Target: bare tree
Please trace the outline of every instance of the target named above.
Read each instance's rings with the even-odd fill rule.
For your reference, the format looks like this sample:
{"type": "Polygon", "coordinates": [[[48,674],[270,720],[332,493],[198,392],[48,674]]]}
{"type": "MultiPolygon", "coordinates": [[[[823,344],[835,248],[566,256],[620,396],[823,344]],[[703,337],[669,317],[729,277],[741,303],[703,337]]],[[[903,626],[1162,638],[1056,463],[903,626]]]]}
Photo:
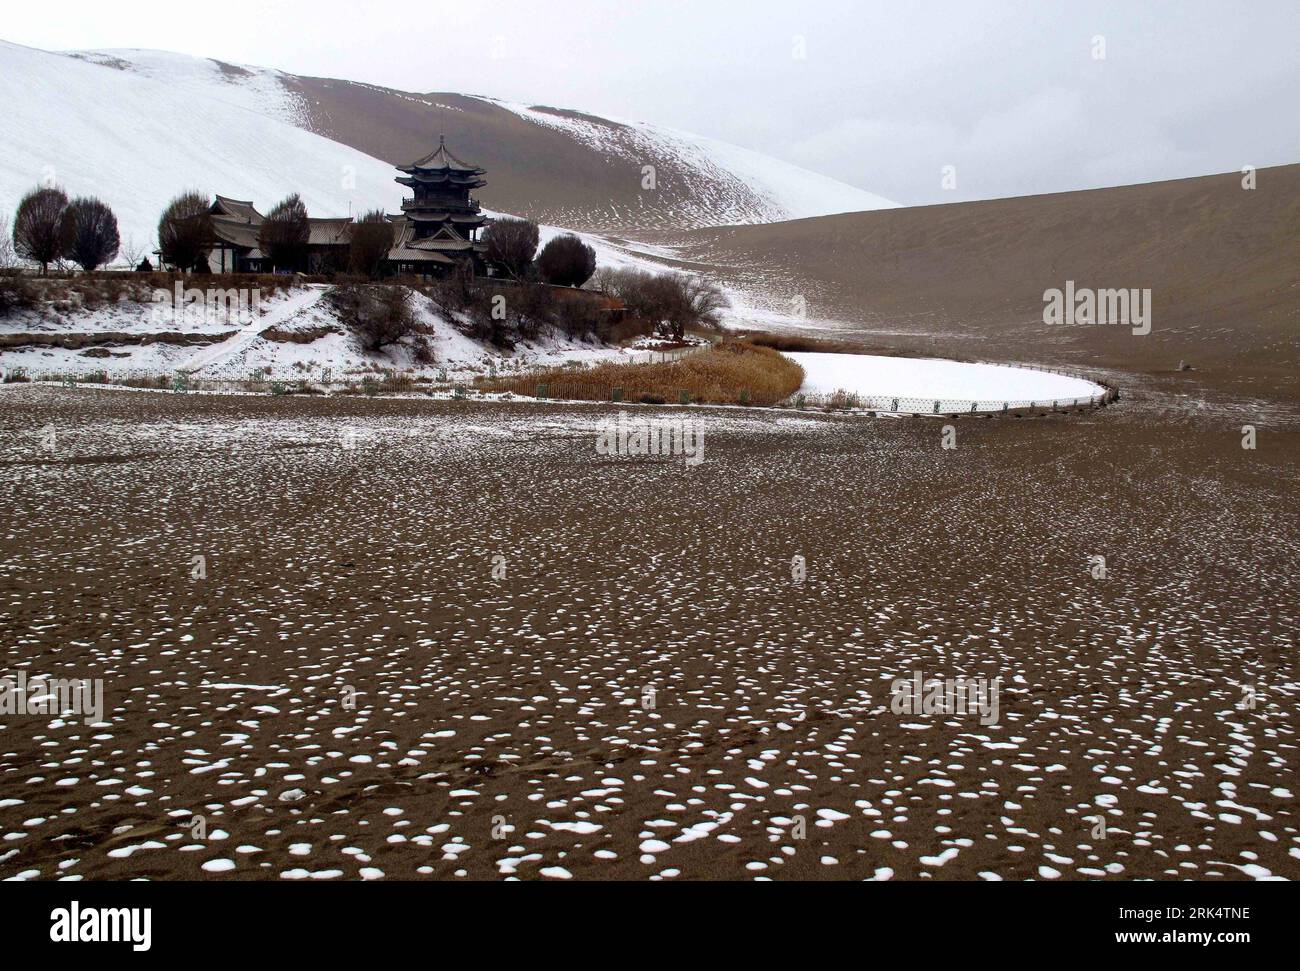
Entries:
{"type": "Polygon", "coordinates": [[[30,307],[36,304],[36,294],[31,284],[25,280],[15,267],[17,262],[10,232],[10,225],[8,217],[0,216],[0,317],[6,316],[15,309],[30,307]]]}
{"type": "Polygon", "coordinates": [[[701,277],[675,272],[655,274],[633,268],[600,273],[598,280],[601,289],[623,303],[629,316],[644,321],[664,336],[680,341],[684,338],[686,328],[692,326],[714,328],[720,327],[721,313],[729,304],[721,289],[716,283],[701,277]]]}
{"type": "Polygon", "coordinates": [[[722,311],[730,308],[730,303],[719,285],[713,281],[701,276],[677,274],[681,279],[680,287],[688,309],[687,320],[692,324],[713,329],[720,327],[722,311]]]}
{"type": "Polygon", "coordinates": [[[124,265],[131,269],[136,269],[146,255],[147,247],[137,242],[133,236],[128,235],[122,239],[119,254],[124,265]]]}
{"type": "Polygon", "coordinates": [[[354,332],[366,351],[375,352],[388,345],[398,343],[408,337],[418,338],[425,331],[415,313],[410,290],[402,286],[374,285],[348,285],[335,288],[329,296],[341,322],[354,332]]]}
{"type": "Polygon", "coordinates": [[[537,223],[526,219],[498,218],[489,225],[484,236],[487,260],[499,266],[512,278],[518,280],[524,279],[536,252],[539,240],[539,229],[537,223]]]}
{"type": "Polygon", "coordinates": [[[20,202],[14,222],[13,241],[16,253],[21,257],[41,265],[43,275],[47,274],[49,264],[58,260],[62,254],[63,243],[61,226],[63,214],[68,204],[68,197],[58,188],[38,188],[29,192],[20,202]]]}
{"type": "Polygon", "coordinates": [[[551,239],[537,256],[538,269],[543,279],[554,285],[577,287],[589,280],[596,269],[595,249],[573,234],[564,234],[551,239]]]}
{"type": "Polygon", "coordinates": [[[258,238],[259,246],[274,268],[281,268],[299,271],[306,265],[310,238],[310,223],[306,208],[299,195],[295,193],[287,197],[270,210],[259,229],[258,238]]]}
{"type": "Polygon", "coordinates": [[[349,247],[349,263],[351,272],[374,280],[378,276],[382,265],[393,245],[395,229],[382,209],[364,213],[351,227],[349,247]]]}
{"type": "Polygon", "coordinates": [[[110,208],[100,200],[89,197],[78,197],[68,205],[63,214],[61,231],[63,242],[62,255],[80,265],[85,272],[89,273],[115,259],[120,247],[120,237],[116,217],[110,208]]]}
{"type": "Polygon", "coordinates": [[[213,233],[210,215],[210,203],[205,195],[196,191],[187,191],[173,199],[166,208],[159,222],[158,235],[161,262],[182,271],[192,271],[202,260],[205,265],[212,245],[213,233]]]}
{"type": "Polygon", "coordinates": [[[0,215],[0,270],[10,269],[15,265],[16,259],[10,227],[10,222],[7,216],[0,215]]]}

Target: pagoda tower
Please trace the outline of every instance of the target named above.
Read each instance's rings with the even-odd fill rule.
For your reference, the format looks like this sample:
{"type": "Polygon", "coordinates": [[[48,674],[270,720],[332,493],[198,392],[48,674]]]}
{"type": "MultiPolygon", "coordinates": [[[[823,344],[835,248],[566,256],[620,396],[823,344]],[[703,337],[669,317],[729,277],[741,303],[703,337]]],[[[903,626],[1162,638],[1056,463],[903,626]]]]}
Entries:
{"type": "Polygon", "coordinates": [[[404,174],[396,178],[396,182],[413,190],[413,197],[404,200],[401,205],[402,212],[412,224],[408,242],[420,248],[421,241],[447,241],[451,246],[434,245],[443,250],[457,249],[456,243],[465,243],[464,249],[472,249],[477,241],[476,235],[486,222],[478,202],[470,196],[470,191],[485,186],[484,169],[461,161],[446,148],[444,136],[440,135],[438,147],[429,155],[408,165],[396,166],[404,174]]]}

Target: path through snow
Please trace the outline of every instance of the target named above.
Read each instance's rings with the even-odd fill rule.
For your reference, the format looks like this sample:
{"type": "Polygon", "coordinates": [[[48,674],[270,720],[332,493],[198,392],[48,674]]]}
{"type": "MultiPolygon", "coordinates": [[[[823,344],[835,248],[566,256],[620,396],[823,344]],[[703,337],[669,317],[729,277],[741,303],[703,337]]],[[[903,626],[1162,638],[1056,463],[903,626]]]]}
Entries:
{"type": "Polygon", "coordinates": [[[224,341],[205,347],[177,367],[178,371],[188,374],[195,374],[217,361],[242,350],[252,343],[268,328],[285,322],[320,300],[327,288],[323,286],[313,285],[294,293],[224,341]]]}

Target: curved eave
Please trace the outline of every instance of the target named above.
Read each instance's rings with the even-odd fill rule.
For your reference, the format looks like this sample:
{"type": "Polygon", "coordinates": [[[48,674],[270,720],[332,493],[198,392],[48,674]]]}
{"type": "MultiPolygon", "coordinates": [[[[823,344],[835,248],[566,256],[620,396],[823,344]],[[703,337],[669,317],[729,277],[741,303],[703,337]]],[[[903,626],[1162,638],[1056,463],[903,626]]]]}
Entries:
{"type": "Polygon", "coordinates": [[[397,170],[413,174],[437,174],[459,176],[478,176],[486,174],[486,169],[479,167],[458,167],[442,165],[423,165],[419,163],[415,163],[408,165],[396,165],[397,170]]]}
{"type": "Polygon", "coordinates": [[[425,216],[412,212],[409,216],[412,222],[424,224],[433,224],[452,223],[458,225],[466,225],[479,226],[486,222],[486,217],[462,216],[449,216],[437,214],[425,216]]]}
{"type": "Polygon", "coordinates": [[[460,188],[477,188],[486,185],[486,181],[480,178],[474,177],[463,178],[444,174],[432,173],[418,173],[395,178],[396,183],[412,187],[417,184],[430,185],[451,185],[460,188]]]}

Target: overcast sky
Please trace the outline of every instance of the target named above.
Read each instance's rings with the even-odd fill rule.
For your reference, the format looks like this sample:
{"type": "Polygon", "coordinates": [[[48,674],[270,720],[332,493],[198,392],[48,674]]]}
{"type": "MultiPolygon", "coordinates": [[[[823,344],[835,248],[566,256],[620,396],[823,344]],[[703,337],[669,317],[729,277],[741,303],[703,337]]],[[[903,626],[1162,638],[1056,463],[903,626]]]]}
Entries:
{"type": "Polygon", "coordinates": [[[846,0],[531,0],[250,2],[226,0],[214,4],[61,0],[57,6],[6,4],[0,36],[16,43],[53,50],[117,47],[154,48],[419,91],[455,91],[579,109],[686,129],[758,149],[908,204],[946,202],[1166,179],[1300,161],[1300,0],[1180,0],[1173,2],[846,0]]]}

